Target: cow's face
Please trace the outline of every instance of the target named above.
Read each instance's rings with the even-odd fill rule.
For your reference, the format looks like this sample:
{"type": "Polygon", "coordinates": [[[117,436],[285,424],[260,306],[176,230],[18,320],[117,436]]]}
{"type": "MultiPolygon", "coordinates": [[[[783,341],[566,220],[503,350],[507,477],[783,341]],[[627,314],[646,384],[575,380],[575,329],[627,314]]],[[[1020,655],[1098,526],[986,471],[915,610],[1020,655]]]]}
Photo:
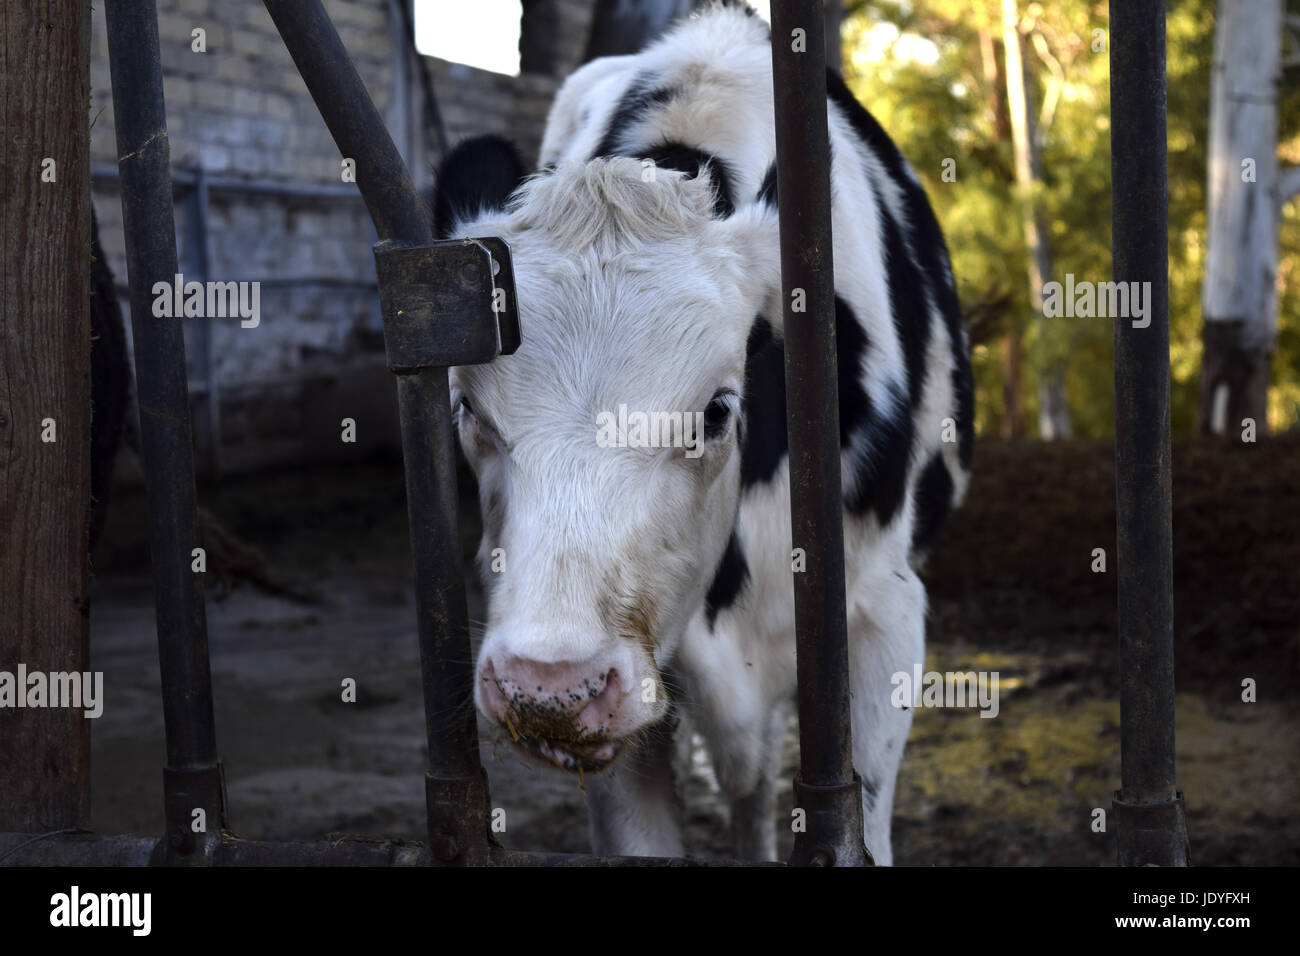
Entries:
{"type": "Polygon", "coordinates": [[[746,336],[773,292],[776,223],[760,209],[743,210],[729,220],[711,220],[709,183],[666,172],[647,184],[637,161],[611,160],[557,171],[526,186],[509,218],[472,225],[463,232],[505,234],[513,250],[524,342],[515,355],[452,371],[452,398],[461,445],[478,477],[484,530],[479,559],[488,598],[488,621],[476,674],[476,704],[522,747],[565,769],[600,770],[615,760],[633,738],[664,716],[671,692],[662,671],[693,615],[700,609],[733,528],[738,504],[746,336]]]}

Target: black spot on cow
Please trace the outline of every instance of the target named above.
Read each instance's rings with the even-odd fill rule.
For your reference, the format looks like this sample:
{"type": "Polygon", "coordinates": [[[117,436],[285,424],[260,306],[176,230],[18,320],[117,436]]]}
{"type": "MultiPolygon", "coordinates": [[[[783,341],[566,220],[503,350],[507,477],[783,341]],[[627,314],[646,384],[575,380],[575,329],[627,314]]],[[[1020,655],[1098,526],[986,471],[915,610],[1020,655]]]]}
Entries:
{"type": "Polygon", "coordinates": [[[839,430],[841,448],[849,444],[851,435],[865,427],[871,414],[871,403],[862,381],[862,369],[868,347],[866,332],[849,305],[837,295],[835,301],[837,363],[839,402],[839,430]]]}
{"type": "Polygon", "coordinates": [[[777,169],[776,165],[772,164],[765,175],[756,198],[770,208],[776,209],[778,202],[777,169]]]}
{"type": "Polygon", "coordinates": [[[747,340],[743,410],[741,481],[742,490],[771,480],[787,452],[786,407],[783,348],[766,318],[758,316],[752,326],[747,340]]]}
{"type": "Polygon", "coordinates": [[[935,215],[922,187],[911,172],[897,147],[870,113],[856,101],[838,72],[827,70],[828,99],[839,108],[858,136],[873,153],[900,189],[903,199],[903,215],[908,227],[910,254],[924,280],[924,286],[943,318],[954,363],[952,382],[956,399],[956,419],[959,459],[964,467],[969,467],[973,449],[973,379],[962,327],[959,302],[951,280],[952,273],[950,257],[935,215]]]}
{"type": "Polygon", "coordinates": [[[870,409],[863,425],[854,435],[854,445],[862,450],[856,461],[854,480],[844,506],[852,514],[862,515],[872,511],[882,527],[888,524],[899,510],[906,496],[909,465],[914,435],[913,418],[907,411],[905,395],[898,393],[893,395],[892,408],[889,412],[875,407],[870,409]]]}
{"type": "Polygon", "coordinates": [[[448,238],[456,223],[476,216],[481,213],[503,209],[511,195],[524,179],[526,171],[517,151],[511,143],[500,136],[486,135],[463,141],[446,156],[438,169],[433,202],[434,230],[438,238],[448,238]]]}
{"type": "Polygon", "coordinates": [[[744,0],[717,0],[718,5],[724,7],[740,10],[753,19],[757,14],[752,6],[744,0]]]}
{"type": "Polygon", "coordinates": [[[711,631],[719,612],[735,604],[749,580],[749,569],[737,536],[733,530],[705,598],[706,621],[711,631]]]}
{"type": "MultiPolygon", "coordinates": [[[[757,317],[748,337],[745,375],[741,477],[742,490],[771,480],[788,450],[783,346],[765,317],[757,317]]],[[[882,454],[894,452],[897,443],[889,440],[890,422],[876,423],[870,397],[863,384],[862,369],[870,344],[864,329],[850,306],[837,295],[835,305],[840,422],[839,429],[841,447],[848,447],[857,435],[873,449],[880,444],[882,454]]],[[[856,504],[861,512],[875,502],[859,494],[850,501],[856,504]]],[[[897,504],[882,499],[883,521],[887,521],[897,504]]],[[[886,466],[891,482],[877,482],[878,490],[892,489],[893,470],[886,466]]],[[[905,447],[900,469],[905,479],[907,458],[905,447]]],[[[870,474],[859,480],[859,485],[870,484],[870,474]]]]}
{"type": "Polygon", "coordinates": [[[733,185],[734,173],[726,162],[709,153],[680,143],[667,142],[646,149],[627,152],[636,158],[652,160],[658,168],[680,171],[693,178],[706,171],[713,185],[714,195],[713,215],[718,218],[727,218],[735,211],[733,185]]]}
{"type": "Polygon", "coordinates": [[[654,86],[654,75],[642,74],[635,78],[617,104],[602,138],[591,158],[623,154],[625,137],[631,128],[646,117],[655,107],[665,105],[679,93],[676,89],[654,86]]]}
{"type": "Polygon", "coordinates": [[[857,101],[838,72],[828,68],[826,76],[828,97],[841,111],[859,137],[877,156],[891,178],[900,183],[911,181],[903,155],[872,115],[857,101]]]}
{"type": "Polygon", "coordinates": [[[949,471],[941,453],[937,451],[930,459],[919,477],[914,491],[915,507],[912,547],[915,552],[924,553],[933,542],[951,510],[954,485],[949,471]]]}
{"type": "Polygon", "coordinates": [[[901,228],[882,205],[880,212],[887,279],[891,303],[892,320],[902,347],[910,407],[914,409],[921,403],[926,372],[926,353],[930,332],[930,321],[924,289],[925,285],[916,263],[912,257],[901,228]]]}

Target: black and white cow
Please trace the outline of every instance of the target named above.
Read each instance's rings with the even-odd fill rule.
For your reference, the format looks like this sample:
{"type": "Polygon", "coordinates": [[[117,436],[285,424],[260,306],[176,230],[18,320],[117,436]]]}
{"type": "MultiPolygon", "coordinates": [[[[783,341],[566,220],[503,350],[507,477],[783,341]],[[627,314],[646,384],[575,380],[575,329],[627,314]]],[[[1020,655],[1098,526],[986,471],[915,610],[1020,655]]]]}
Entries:
{"type": "MultiPolygon", "coordinates": [[[[595,60],[568,78],[551,109],[537,173],[526,178],[513,148],[497,137],[471,140],[450,154],[440,172],[434,212],[443,236],[502,235],[513,251],[524,343],[513,356],[451,371],[460,442],[478,477],[485,531],[479,556],[490,601],[477,669],[476,704],[509,738],[549,763],[595,773],[586,778],[593,848],[598,853],[678,855],[683,849],[674,811],[667,728],[680,706],[708,743],[719,783],[730,801],[737,853],[752,858],[775,858],[774,777],[796,674],[770,40],[767,25],[742,9],[721,5],[684,22],[640,54],[595,60]],[[672,421],[677,442],[636,440],[636,412],[672,421]]],[[[896,776],[913,714],[891,705],[891,676],[923,661],[926,591],[914,568],[967,485],[972,439],[972,388],[967,346],[946,246],[920,183],[885,134],[833,73],[828,78],[843,489],[855,768],[862,778],[866,844],[879,864],[891,863],[890,819],[896,776]]]]}

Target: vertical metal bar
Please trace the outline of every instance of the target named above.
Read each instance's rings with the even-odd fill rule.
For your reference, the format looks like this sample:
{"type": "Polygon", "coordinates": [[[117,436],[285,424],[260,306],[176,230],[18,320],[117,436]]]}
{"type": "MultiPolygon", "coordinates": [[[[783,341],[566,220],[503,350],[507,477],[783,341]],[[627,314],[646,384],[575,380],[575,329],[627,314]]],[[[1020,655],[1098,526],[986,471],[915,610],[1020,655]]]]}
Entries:
{"type": "Polygon", "coordinates": [[[203,592],[200,577],[191,570],[192,550],[199,544],[184,340],[181,317],[155,318],[153,312],[155,282],[171,289],[178,269],[156,8],[152,0],[116,0],[105,7],[108,36],[143,451],[147,493],[166,736],[167,765],[164,772],[169,862],[210,863],[219,844],[219,828],[225,820],[217,752],[203,592]],[[207,832],[194,833],[194,810],[202,810],[207,832]]]}
{"type": "MultiPolygon", "coordinates": [[[[213,317],[204,315],[198,321],[194,353],[194,365],[201,370],[201,381],[197,392],[201,396],[197,416],[201,424],[198,430],[199,473],[211,480],[218,477],[220,470],[220,391],[215,372],[215,357],[213,349],[213,317]]],[[[209,193],[207,172],[201,166],[194,169],[193,189],[184,196],[188,207],[186,218],[189,258],[188,267],[194,271],[193,280],[204,283],[211,279],[209,221],[209,193]]]]}
{"type": "Polygon", "coordinates": [[[783,294],[786,305],[784,327],[791,508],[793,546],[807,552],[806,571],[794,575],[800,739],[800,771],[795,783],[796,804],[806,811],[807,832],[797,835],[792,862],[828,865],[859,865],[869,859],[863,846],[861,792],[852,764],[849,701],[840,455],[825,52],[822,0],[777,0],[772,5],[772,49],[783,294]],[[790,307],[797,290],[801,290],[807,311],[795,311],[790,307]]]}
{"type": "MultiPolygon", "coordinates": [[[[472,698],[473,668],[458,527],[455,458],[451,432],[448,379],[445,368],[427,368],[398,376],[398,399],[416,587],[416,598],[430,767],[426,782],[430,850],[435,863],[489,863],[486,831],[488,804],[486,777],[479,761],[476,719],[472,698]]],[[[320,0],[263,0],[343,157],[356,160],[357,184],[381,240],[427,243],[433,239],[430,215],[320,0]]]]}
{"type": "Polygon", "coordinates": [[[1120,865],[1187,865],[1188,855],[1184,815],[1175,775],[1168,291],[1165,15],[1163,0],[1124,0],[1110,3],[1111,47],[1111,123],[1114,280],[1144,284],[1150,290],[1148,319],[1117,318],[1115,330],[1117,558],[1122,788],[1114,800],[1120,865]]]}

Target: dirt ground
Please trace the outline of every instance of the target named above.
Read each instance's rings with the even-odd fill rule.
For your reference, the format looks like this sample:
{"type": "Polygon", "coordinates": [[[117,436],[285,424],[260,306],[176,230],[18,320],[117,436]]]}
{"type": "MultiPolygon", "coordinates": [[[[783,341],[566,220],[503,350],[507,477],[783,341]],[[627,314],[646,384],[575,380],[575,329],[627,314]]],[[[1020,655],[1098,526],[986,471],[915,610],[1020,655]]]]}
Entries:
{"type": "MultiPolygon", "coordinates": [[[[997,720],[980,719],[976,710],[919,709],[903,765],[894,815],[895,860],[902,865],[1110,865],[1115,859],[1113,832],[1092,832],[1093,808],[1108,808],[1119,779],[1114,633],[1114,514],[1110,443],[982,443],[967,504],[952,520],[930,561],[929,669],[999,671],[1002,706],[997,720]],[[1093,548],[1105,548],[1108,572],[1093,573],[1093,548]]],[[[200,497],[227,529],[265,554],[270,570],[318,598],[275,596],[215,567],[209,571],[208,616],[219,739],[227,774],[233,828],[246,838],[295,840],[342,832],[417,840],[423,828],[423,725],[400,462],[374,459],[354,466],[230,479],[200,497]],[[357,703],[343,704],[339,687],[348,676],[357,680],[357,703]]],[[[1193,863],[1208,865],[1300,863],[1300,435],[1235,446],[1200,441],[1174,443],[1178,775],[1186,800],[1193,863]],[[1243,678],[1257,681],[1257,703],[1241,701],[1243,678]]],[[[143,494],[123,491],[114,500],[92,590],[92,668],[105,671],[106,707],[93,729],[94,826],[100,833],[161,833],[162,725],[143,494]]],[[[506,810],[506,846],[563,851],[588,850],[583,797],[576,778],[537,768],[484,727],[483,748],[495,805],[506,810]]],[[[684,756],[684,800],[692,855],[727,855],[726,817],[704,750],[696,742],[684,756]]],[[[786,820],[796,751],[792,722],[780,813],[786,820]]],[[[469,555],[475,544],[477,514],[467,498],[462,544],[469,555]]],[[[481,597],[471,594],[471,617],[482,619],[481,597]]]]}

